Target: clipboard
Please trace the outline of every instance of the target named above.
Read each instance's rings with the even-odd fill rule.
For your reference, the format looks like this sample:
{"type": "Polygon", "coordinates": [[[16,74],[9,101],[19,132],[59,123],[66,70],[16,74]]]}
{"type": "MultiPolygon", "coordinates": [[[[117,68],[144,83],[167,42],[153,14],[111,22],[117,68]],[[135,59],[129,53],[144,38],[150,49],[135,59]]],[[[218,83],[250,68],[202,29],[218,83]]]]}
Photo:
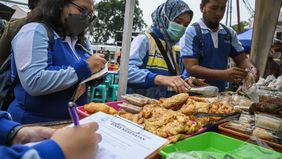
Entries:
{"type": "Polygon", "coordinates": [[[99,112],[80,120],[80,124],[84,124],[95,121],[99,124],[99,128],[97,132],[102,135],[102,140],[99,144],[99,147],[97,155],[97,159],[123,159],[127,158],[142,159],[150,157],[157,154],[160,148],[168,144],[169,142],[167,139],[163,138],[145,130],[142,126],[134,123],[128,120],[118,116],[109,115],[102,112],[99,112]]]}
{"type": "Polygon", "coordinates": [[[75,102],[76,101],[86,92],[87,88],[87,87],[86,83],[93,80],[97,79],[104,76],[108,73],[108,61],[105,65],[105,66],[102,70],[98,72],[93,74],[88,78],[79,83],[79,84],[76,89],[71,99],[71,101],[75,102]]]}

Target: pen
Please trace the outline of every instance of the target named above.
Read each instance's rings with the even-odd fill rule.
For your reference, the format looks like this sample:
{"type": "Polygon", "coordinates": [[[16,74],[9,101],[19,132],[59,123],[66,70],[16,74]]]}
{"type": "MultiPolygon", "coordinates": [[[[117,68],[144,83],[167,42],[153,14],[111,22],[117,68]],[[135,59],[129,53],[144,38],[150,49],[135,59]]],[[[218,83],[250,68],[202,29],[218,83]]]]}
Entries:
{"type": "Polygon", "coordinates": [[[69,102],[68,105],[68,110],[72,120],[74,124],[74,126],[78,126],[79,124],[79,119],[76,108],[78,106],[73,102],[69,102]]]}

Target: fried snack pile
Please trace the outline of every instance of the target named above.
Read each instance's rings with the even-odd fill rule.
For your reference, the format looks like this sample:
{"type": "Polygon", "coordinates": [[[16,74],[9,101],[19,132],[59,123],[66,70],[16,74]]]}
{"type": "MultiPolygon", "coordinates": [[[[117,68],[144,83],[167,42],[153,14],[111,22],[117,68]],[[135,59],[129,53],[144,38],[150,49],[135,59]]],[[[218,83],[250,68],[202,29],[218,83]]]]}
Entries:
{"type": "Polygon", "coordinates": [[[231,105],[229,103],[225,102],[215,101],[211,102],[208,100],[204,98],[198,97],[189,97],[187,100],[186,104],[182,106],[181,111],[182,112],[187,115],[192,115],[196,113],[202,113],[221,114],[230,114],[235,112],[235,111],[231,105]]]}
{"type": "Polygon", "coordinates": [[[100,111],[106,113],[106,114],[110,114],[112,115],[117,113],[117,111],[113,108],[103,103],[92,103],[94,102],[87,104],[84,105],[84,109],[87,113],[92,114],[100,111]]]}
{"type": "Polygon", "coordinates": [[[160,99],[160,106],[165,108],[167,109],[171,109],[176,110],[180,108],[178,107],[181,107],[187,100],[189,96],[187,93],[183,93],[176,95],[169,98],[164,99],[160,99]]]}
{"type": "Polygon", "coordinates": [[[223,114],[229,114],[235,112],[232,106],[225,102],[221,102],[217,100],[208,100],[207,98],[195,97],[191,97],[186,93],[182,93],[165,99],[161,99],[158,101],[145,105],[138,114],[134,114],[127,112],[117,112],[112,108],[102,103],[91,103],[84,106],[85,110],[89,113],[94,113],[100,111],[110,114],[115,114],[132,121],[140,125],[144,126],[144,129],[162,137],[169,139],[171,142],[175,142],[183,138],[187,135],[197,132],[202,126],[210,122],[218,121],[222,118],[218,117],[208,117],[196,118],[194,114],[200,113],[223,114]]]}
{"type": "Polygon", "coordinates": [[[144,106],[143,110],[138,114],[132,114],[124,112],[119,112],[118,115],[141,125],[148,131],[165,138],[168,138],[171,142],[175,142],[183,138],[188,134],[194,133],[195,132],[199,130],[202,126],[199,122],[191,120],[189,116],[187,116],[180,112],[179,111],[175,111],[158,106],[160,105],[155,104],[152,104],[144,106]]]}

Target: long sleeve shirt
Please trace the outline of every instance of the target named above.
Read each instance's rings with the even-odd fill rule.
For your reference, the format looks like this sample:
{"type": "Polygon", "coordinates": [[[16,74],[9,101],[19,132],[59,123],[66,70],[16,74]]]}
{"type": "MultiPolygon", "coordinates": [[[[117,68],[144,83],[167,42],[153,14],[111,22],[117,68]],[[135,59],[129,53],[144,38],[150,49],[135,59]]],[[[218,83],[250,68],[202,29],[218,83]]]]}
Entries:
{"type": "Polygon", "coordinates": [[[49,159],[51,155],[53,159],[65,159],[65,157],[61,149],[58,144],[54,141],[49,139],[50,140],[45,140],[40,143],[33,146],[20,145],[16,145],[9,147],[4,145],[6,142],[8,136],[12,129],[19,125],[20,124],[13,121],[12,121],[9,114],[5,112],[0,111],[0,158],[3,159],[49,159]]]}

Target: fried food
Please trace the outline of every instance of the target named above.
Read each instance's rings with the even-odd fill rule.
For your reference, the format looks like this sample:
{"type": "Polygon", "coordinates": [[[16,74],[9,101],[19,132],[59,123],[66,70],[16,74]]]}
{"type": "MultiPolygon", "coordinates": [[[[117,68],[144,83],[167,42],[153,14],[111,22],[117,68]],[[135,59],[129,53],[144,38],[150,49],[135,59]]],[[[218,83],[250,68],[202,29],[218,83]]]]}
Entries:
{"type": "Polygon", "coordinates": [[[182,137],[188,134],[194,133],[200,129],[202,125],[198,122],[196,121],[192,121],[189,116],[187,116],[182,113],[178,111],[174,111],[166,108],[155,105],[146,105],[139,114],[121,113],[117,114],[121,116],[136,123],[140,124],[145,127],[144,128],[144,129],[164,138],[168,138],[171,142],[175,142],[176,141],[182,137]]]}
{"type": "Polygon", "coordinates": [[[91,102],[93,103],[85,104],[84,107],[85,111],[90,114],[92,114],[100,111],[105,113],[110,114],[112,115],[117,113],[117,111],[113,108],[103,103],[97,103],[91,102]]]}
{"type": "Polygon", "coordinates": [[[187,115],[191,115],[195,113],[208,113],[210,107],[210,103],[206,100],[202,98],[196,97],[189,97],[185,105],[183,105],[182,109],[181,107],[181,112],[187,115]]]}
{"type": "Polygon", "coordinates": [[[209,110],[209,113],[218,114],[229,114],[234,112],[233,107],[226,103],[220,102],[213,102],[212,104],[211,102],[211,106],[209,110]]]}
{"type": "Polygon", "coordinates": [[[274,141],[275,139],[272,133],[271,132],[261,128],[257,127],[256,127],[253,132],[252,135],[257,137],[263,139],[271,141],[274,141]]]}
{"type": "Polygon", "coordinates": [[[182,93],[177,95],[176,95],[169,98],[164,99],[160,99],[160,106],[165,108],[170,109],[176,110],[180,108],[187,100],[189,96],[187,93],[182,93]]]}

